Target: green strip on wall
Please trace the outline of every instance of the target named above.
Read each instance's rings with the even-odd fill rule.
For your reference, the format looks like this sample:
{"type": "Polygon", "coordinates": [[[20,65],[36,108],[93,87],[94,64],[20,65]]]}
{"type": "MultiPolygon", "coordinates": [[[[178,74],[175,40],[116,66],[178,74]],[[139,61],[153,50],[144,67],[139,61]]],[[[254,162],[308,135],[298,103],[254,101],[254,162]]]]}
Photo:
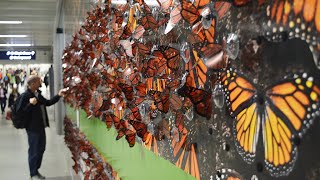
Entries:
{"type": "MultiPolygon", "coordinates": [[[[152,152],[146,149],[140,144],[136,143],[134,147],[130,148],[127,142],[124,137],[117,141],[115,139],[117,135],[116,129],[112,128],[109,130],[107,129],[105,124],[100,120],[96,118],[92,118],[88,119],[84,111],[80,109],[80,130],[85,134],[87,138],[95,147],[118,174],[123,180],[144,180],[148,179],[155,180],[169,180],[173,179],[184,180],[194,180],[195,178],[174,165],[170,162],[159,156],[157,156],[152,152]]],[[[76,110],[67,105],[67,116],[70,118],[76,118],[76,110]]]]}

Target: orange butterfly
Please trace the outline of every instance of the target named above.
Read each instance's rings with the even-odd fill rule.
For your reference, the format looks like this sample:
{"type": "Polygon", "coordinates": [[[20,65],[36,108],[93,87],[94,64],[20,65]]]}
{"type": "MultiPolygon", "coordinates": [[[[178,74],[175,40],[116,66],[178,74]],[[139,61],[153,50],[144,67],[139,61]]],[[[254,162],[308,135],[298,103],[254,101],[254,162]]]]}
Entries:
{"type": "Polygon", "coordinates": [[[167,61],[167,65],[170,69],[177,70],[178,70],[178,69],[180,65],[180,53],[177,49],[167,46],[160,46],[159,49],[167,61]]]}
{"type": "Polygon", "coordinates": [[[196,88],[204,88],[207,82],[207,72],[208,70],[204,62],[199,56],[197,52],[198,51],[192,50],[191,55],[191,57],[189,61],[186,65],[186,69],[189,73],[190,80],[189,78],[188,80],[189,86],[196,88]]]}
{"type": "Polygon", "coordinates": [[[230,68],[225,72],[221,73],[219,78],[225,92],[227,99],[231,116],[235,118],[234,125],[234,131],[237,148],[240,154],[247,163],[252,163],[256,154],[256,148],[259,136],[259,131],[262,130],[266,168],[272,176],[286,176],[291,172],[297,158],[297,142],[309,128],[316,116],[319,115],[319,103],[320,95],[319,80],[314,78],[306,73],[293,75],[265,89],[260,88],[239,72],[230,68]]]}
{"type": "Polygon", "coordinates": [[[242,178],[241,175],[237,172],[235,170],[229,169],[224,169],[226,168],[217,170],[217,173],[215,177],[216,177],[216,180],[243,180],[243,176],[242,178]]]}
{"type": "Polygon", "coordinates": [[[212,8],[209,0],[198,0],[194,2],[194,4],[185,0],[181,1],[182,7],[181,14],[182,18],[192,25],[192,32],[197,35],[202,41],[203,42],[210,43],[214,43],[216,21],[216,17],[214,15],[214,8],[213,6],[212,8]]]}
{"type": "Polygon", "coordinates": [[[268,38],[277,39],[279,37],[283,39],[290,38],[299,38],[306,41],[312,48],[315,57],[315,61],[319,61],[320,45],[319,39],[320,29],[320,0],[307,0],[303,1],[295,0],[275,0],[270,3],[270,8],[269,13],[267,13],[268,18],[270,19],[267,24],[269,26],[269,30],[266,35],[270,37],[268,38]],[[279,32],[280,35],[275,33],[279,32]]]}
{"type": "Polygon", "coordinates": [[[183,87],[178,90],[179,95],[190,98],[190,99],[194,105],[194,107],[197,113],[202,116],[208,118],[206,119],[210,119],[212,112],[212,103],[211,92],[208,92],[204,90],[195,88],[187,85],[185,84],[183,87]]]}
{"type": "Polygon", "coordinates": [[[320,32],[320,2],[319,0],[301,1],[293,0],[295,1],[281,0],[276,0],[272,3],[271,10],[271,19],[276,21],[277,24],[288,25],[291,27],[295,26],[295,24],[300,26],[299,22],[305,25],[304,29],[301,25],[301,30],[307,29],[308,27],[306,26],[313,27],[315,27],[319,34],[320,32]],[[300,19],[300,22],[294,20],[294,19],[298,19],[296,18],[300,19]],[[290,16],[294,16],[294,18],[290,18],[290,16]]]}
{"type": "Polygon", "coordinates": [[[190,174],[199,180],[200,178],[200,172],[197,158],[196,149],[196,145],[194,144],[187,144],[186,140],[188,132],[184,127],[181,138],[179,142],[177,142],[175,138],[172,139],[172,143],[174,158],[176,159],[175,161],[175,165],[180,168],[182,168],[185,172],[190,174]]]}

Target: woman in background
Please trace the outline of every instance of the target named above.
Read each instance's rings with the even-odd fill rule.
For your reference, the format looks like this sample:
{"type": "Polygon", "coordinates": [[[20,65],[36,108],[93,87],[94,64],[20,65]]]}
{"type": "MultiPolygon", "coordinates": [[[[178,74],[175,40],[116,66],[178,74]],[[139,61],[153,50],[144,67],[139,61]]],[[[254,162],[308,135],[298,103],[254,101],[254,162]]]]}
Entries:
{"type": "Polygon", "coordinates": [[[18,93],[16,88],[13,88],[12,91],[9,96],[8,103],[8,107],[10,108],[15,102],[19,95],[20,97],[20,94],[18,93]]]}

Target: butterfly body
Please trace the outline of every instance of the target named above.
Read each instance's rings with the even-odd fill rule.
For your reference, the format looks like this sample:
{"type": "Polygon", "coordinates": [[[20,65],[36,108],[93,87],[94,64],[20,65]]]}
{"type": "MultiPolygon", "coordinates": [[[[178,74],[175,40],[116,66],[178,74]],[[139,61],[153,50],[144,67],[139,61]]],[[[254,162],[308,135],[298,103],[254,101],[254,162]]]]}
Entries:
{"type": "Polygon", "coordinates": [[[234,124],[234,135],[237,149],[245,161],[250,164],[254,162],[257,151],[256,151],[260,133],[262,134],[266,168],[272,176],[281,176],[288,175],[292,170],[298,154],[297,149],[298,145],[296,139],[300,139],[306,133],[313,121],[319,114],[319,99],[320,95],[319,82],[314,82],[314,78],[306,73],[296,74],[265,88],[259,87],[241,73],[229,68],[226,72],[220,73],[220,82],[224,90],[227,100],[231,116],[235,119],[234,124]]]}

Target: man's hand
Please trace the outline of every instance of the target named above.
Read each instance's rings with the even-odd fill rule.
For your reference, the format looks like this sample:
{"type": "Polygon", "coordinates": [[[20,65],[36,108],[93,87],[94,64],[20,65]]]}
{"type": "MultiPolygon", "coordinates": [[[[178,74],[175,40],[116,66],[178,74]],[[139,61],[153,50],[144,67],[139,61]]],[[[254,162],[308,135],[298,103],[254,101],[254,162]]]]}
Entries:
{"type": "Polygon", "coordinates": [[[30,104],[35,105],[37,104],[37,100],[34,96],[33,98],[30,98],[29,101],[30,104]]]}
{"type": "Polygon", "coordinates": [[[69,88],[63,88],[65,89],[61,89],[58,94],[60,96],[64,97],[65,93],[69,88]]]}

